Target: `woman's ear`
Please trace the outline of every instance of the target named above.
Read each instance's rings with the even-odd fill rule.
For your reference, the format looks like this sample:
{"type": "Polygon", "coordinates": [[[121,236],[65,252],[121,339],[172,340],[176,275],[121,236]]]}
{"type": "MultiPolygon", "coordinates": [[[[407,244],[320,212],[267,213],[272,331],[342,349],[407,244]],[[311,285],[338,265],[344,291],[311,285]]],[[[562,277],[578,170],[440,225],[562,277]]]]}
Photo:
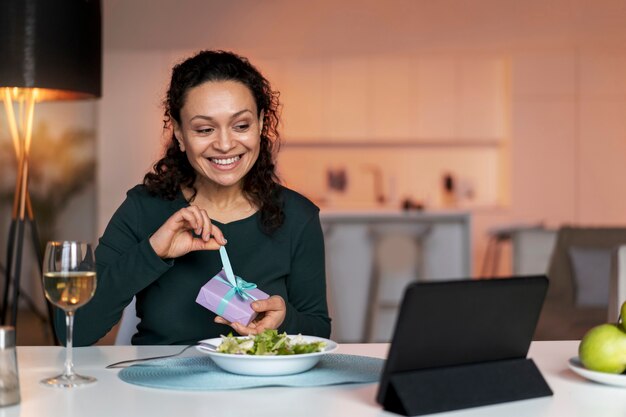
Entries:
{"type": "Polygon", "coordinates": [[[180,127],[176,121],[172,121],[173,128],[173,132],[175,137],[178,142],[181,152],[185,152],[185,148],[184,143],[182,139],[183,138],[182,131],[180,127]]]}
{"type": "Polygon", "coordinates": [[[262,134],[263,128],[264,114],[264,110],[261,110],[259,117],[259,134],[262,134]]]}

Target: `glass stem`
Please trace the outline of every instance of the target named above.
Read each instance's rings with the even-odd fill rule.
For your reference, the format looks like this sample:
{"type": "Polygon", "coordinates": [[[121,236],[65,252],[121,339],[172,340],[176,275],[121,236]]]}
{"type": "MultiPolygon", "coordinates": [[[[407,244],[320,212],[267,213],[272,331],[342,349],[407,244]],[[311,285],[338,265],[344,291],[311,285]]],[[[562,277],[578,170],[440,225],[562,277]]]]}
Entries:
{"type": "Polygon", "coordinates": [[[65,369],[64,374],[66,377],[74,375],[73,362],[72,348],[73,342],[73,329],[74,315],[74,311],[65,311],[66,325],[66,352],[65,369]]]}

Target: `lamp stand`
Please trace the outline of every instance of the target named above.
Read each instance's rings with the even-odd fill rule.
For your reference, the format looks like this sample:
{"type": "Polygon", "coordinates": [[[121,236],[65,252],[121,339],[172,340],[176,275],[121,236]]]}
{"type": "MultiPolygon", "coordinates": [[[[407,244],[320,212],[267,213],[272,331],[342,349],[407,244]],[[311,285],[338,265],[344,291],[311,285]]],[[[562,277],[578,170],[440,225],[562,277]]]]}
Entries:
{"type": "Polygon", "coordinates": [[[9,128],[18,162],[18,166],[9,237],[7,245],[7,254],[4,291],[0,315],[1,325],[8,324],[9,294],[12,288],[11,304],[12,308],[10,324],[15,328],[17,319],[19,296],[24,298],[29,306],[39,318],[42,318],[50,324],[52,335],[55,340],[52,306],[46,301],[47,317],[38,311],[35,305],[26,293],[21,292],[20,284],[24,243],[24,236],[26,224],[30,224],[31,238],[41,275],[43,257],[41,249],[38,231],[35,221],[28,189],[29,155],[32,136],[34,109],[38,91],[32,88],[3,88],[2,91],[9,128]],[[17,99],[18,115],[14,110],[14,98],[17,99]]]}

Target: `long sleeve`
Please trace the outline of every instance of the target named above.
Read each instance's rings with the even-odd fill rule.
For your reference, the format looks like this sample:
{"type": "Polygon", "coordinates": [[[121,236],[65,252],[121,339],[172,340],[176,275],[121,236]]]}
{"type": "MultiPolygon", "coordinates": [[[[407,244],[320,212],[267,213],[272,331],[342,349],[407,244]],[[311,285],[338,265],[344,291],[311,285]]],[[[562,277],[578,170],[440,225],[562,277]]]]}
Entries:
{"type": "Polygon", "coordinates": [[[292,334],[298,333],[328,338],[330,334],[330,321],[326,299],[326,285],[323,235],[318,215],[316,212],[306,223],[295,240],[291,258],[291,273],[287,281],[287,291],[288,297],[286,318],[279,330],[292,334]]]}
{"type": "MultiPolygon", "coordinates": [[[[80,346],[93,344],[101,338],[120,320],[123,310],[130,302],[133,296],[161,276],[171,265],[157,256],[148,240],[149,234],[139,231],[138,223],[140,214],[130,192],[128,197],[115,213],[100,240],[96,252],[97,285],[95,294],[92,300],[76,312],[74,327],[74,345],[80,346]]],[[[56,316],[56,330],[60,341],[65,345],[65,325],[63,312],[58,310],[56,316]]]]}
{"type": "MultiPolygon", "coordinates": [[[[157,256],[149,243],[149,237],[176,211],[189,205],[182,195],[171,201],[152,196],[142,185],[129,191],[126,199],[111,219],[96,249],[97,287],[94,298],[76,311],[74,343],[78,346],[93,344],[105,335],[120,319],[126,305],[137,296],[137,313],[141,321],[132,340],[133,344],[187,344],[228,333],[231,329],[227,326],[213,322],[216,315],[198,304],[196,298],[202,286],[222,268],[219,253],[209,250],[191,252],[174,260],[164,261],[157,256]]],[[[285,222],[272,236],[265,234],[260,227],[258,213],[226,224],[215,221],[229,241],[227,247],[233,267],[241,277],[255,283],[267,293],[282,296],[287,304],[286,318],[280,329],[289,332],[329,337],[330,321],[327,312],[323,237],[319,220],[319,209],[309,201],[295,192],[285,189],[285,222]]],[[[65,341],[65,324],[61,313],[56,316],[57,332],[61,341],[65,341]]]]}

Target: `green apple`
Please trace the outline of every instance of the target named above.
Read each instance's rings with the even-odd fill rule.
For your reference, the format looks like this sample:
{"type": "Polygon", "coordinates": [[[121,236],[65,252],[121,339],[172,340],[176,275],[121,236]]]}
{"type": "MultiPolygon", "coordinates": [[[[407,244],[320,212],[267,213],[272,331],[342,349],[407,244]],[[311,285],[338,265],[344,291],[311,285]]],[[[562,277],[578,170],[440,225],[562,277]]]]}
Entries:
{"type": "Polygon", "coordinates": [[[591,370],[616,374],[623,373],[626,369],[626,333],[621,326],[614,324],[603,324],[590,329],[584,336],[579,346],[579,357],[584,367],[591,370]]]}
{"type": "Polygon", "coordinates": [[[622,328],[622,329],[626,331],[626,300],[622,305],[620,311],[620,324],[622,328]]]}

